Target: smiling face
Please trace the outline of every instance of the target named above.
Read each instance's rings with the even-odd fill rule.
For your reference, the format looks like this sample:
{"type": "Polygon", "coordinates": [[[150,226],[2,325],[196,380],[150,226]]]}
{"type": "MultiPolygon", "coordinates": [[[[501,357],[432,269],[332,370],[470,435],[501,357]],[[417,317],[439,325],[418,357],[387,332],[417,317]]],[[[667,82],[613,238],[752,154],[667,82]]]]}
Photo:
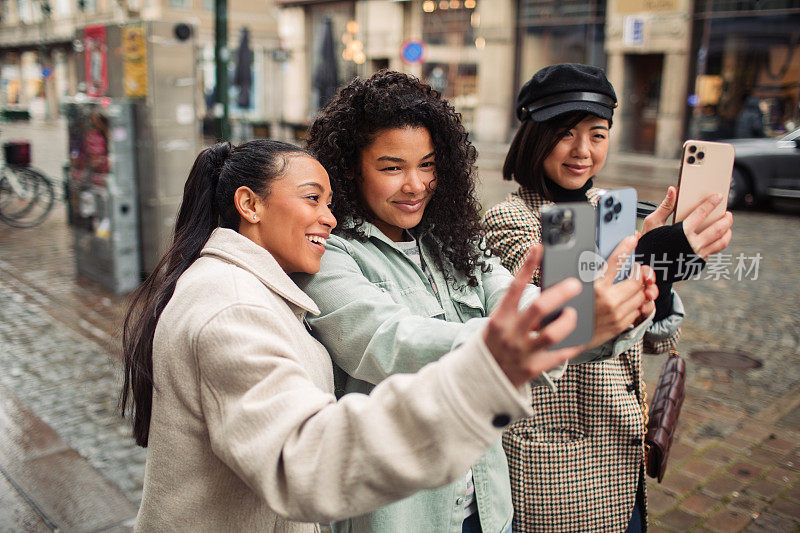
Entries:
{"type": "Polygon", "coordinates": [[[316,159],[304,155],[288,157],[286,166],[281,176],[272,182],[269,194],[255,203],[256,220],[248,236],[271,254],[286,273],[302,272],[315,273],[319,270],[326,240],[336,225],[336,220],[329,210],[332,194],[328,174],[316,159]]]}
{"type": "Polygon", "coordinates": [[[572,190],[581,188],[588,180],[602,169],[606,159],[609,143],[609,120],[590,115],[564,134],[544,161],[543,166],[548,177],[562,187],[572,190]]]}
{"type": "Polygon", "coordinates": [[[419,224],[435,189],[435,167],[434,148],[430,134],[425,127],[406,127],[380,131],[375,136],[374,141],[361,152],[361,179],[359,186],[361,199],[371,216],[370,221],[395,242],[402,240],[403,230],[413,228],[419,224]]]}

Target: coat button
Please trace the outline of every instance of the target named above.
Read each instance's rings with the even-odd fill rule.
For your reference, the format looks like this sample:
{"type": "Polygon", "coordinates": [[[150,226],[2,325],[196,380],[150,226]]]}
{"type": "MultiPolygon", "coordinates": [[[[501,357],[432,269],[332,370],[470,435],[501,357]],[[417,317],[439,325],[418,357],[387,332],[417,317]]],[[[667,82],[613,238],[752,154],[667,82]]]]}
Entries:
{"type": "Polygon", "coordinates": [[[640,446],[643,444],[643,440],[640,438],[634,438],[631,440],[631,444],[635,446],[640,446]]]}
{"type": "Polygon", "coordinates": [[[492,423],[494,427],[501,428],[507,426],[510,422],[510,416],[506,414],[500,414],[493,417],[492,423]]]}
{"type": "Polygon", "coordinates": [[[626,386],[627,393],[628,392],[633,392],[636,390],[636,386],[632,383],[631,383],[626,386]]]}
{"type": "Polygon", "coordinates": [[[463,497],[458,497],[456,501],[457,506],[458,505],[462,505],[464,500],[463,497]]]}

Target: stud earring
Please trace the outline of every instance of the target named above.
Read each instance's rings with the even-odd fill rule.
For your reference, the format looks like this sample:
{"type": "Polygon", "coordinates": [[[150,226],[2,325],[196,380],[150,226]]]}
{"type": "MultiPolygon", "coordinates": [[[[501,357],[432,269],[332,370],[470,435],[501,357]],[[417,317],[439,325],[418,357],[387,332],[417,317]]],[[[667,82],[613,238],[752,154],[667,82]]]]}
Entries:
{"type": "Polygon", "coordinates": [[[259,217],[258,216],[254,216],[252,220],[253,223],[256,223],[259,219],[259,217]]]}

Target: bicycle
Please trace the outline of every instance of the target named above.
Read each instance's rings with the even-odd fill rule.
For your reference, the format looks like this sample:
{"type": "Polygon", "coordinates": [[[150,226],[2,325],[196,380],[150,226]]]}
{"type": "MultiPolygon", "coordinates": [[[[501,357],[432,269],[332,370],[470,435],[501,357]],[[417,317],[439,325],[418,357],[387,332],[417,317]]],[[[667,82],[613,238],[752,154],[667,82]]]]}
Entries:
{"type": "Polygon", "coordinates": [[[0,168],[0,220],[13,227],[26,228],[33,227],[43,222],[53,207],[55,196],[54,188],[50,179],[39,171],[27,166],[27,162],[19,165],[9,164],[5,160],[0,168]]]}

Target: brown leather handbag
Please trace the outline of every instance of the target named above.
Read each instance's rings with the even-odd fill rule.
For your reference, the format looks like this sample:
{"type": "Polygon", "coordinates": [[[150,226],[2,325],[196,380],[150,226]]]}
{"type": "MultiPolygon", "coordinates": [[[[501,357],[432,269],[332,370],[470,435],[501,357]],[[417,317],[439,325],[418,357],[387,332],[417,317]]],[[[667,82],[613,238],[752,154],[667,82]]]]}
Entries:
{"type": "Polygon", "coordinates": [[[662,369],[652,400],[646,425],[645,446],[647,452],[646,467],[647,475],[661,482],[665,472],[670,449],[673,439],[685,393],[685,362],[675,350],[671,350],[669,356],[662,369]]]}

